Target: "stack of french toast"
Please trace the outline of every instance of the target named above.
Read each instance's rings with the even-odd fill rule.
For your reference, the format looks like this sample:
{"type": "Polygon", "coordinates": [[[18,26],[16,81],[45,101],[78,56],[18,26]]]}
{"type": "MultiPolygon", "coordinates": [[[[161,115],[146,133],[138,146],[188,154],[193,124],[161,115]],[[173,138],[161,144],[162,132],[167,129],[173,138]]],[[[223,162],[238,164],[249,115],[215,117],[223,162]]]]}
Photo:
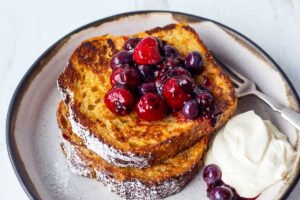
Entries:
{"type": "Polygon", "coordinates": [[[180,191],[200,170],[203,156],[206,151],[211,135],[231,117],[237,106],[237,98],[231,81],[221,70],[210,52],[193,29],[185,24],[171,24],[164,27],[159,27],[129,36],[119,36],[105,35],[85,40],[72,54],[66,67],[58,79],[58,86],[62,96],[62,101],[58,104],[57,115],[57,121],[61,131],[62,141],[61,145],[71,171],[82,176],[96,179],[104,184],[112,191],[127,199],[160,199],[165,198],[180,191]],[[142,39],[148,37],[157,38],[166,45],[171,45],[176,48],[180,57],[185,57],[189,52],[196,51],[201,53],[203,61],[203,68],[199,74],[193,76],[195,84],[205,88],[213,97],[214,111],[211,115],[199,116],[192,119],[186,117],[179,109],[172,112],[167,111],[163,118],[154,120],[145,120],[137,115],[136,110],[127,113],[121,112],[116,114],[110,110],[105,101],[106,96],[112,87],[111,77],[113,72],[111,66],[111,59],[123,49],[126,42],[129,38],[137,38],[142,39]]]}

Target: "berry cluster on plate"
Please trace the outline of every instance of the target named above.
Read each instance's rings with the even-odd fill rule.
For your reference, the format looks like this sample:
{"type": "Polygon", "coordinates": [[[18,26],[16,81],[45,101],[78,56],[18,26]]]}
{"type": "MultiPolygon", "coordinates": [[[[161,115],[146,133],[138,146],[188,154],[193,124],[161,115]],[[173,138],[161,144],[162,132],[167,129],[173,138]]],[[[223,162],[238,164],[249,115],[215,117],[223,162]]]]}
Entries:
{"type": "Polygon", "coordinates": [[[110,111],[120,116],[124,116],[130,113],[134,108],[139,118],[149,121],[159,120],[167,116],[169,113],[181,110],[184,116],[188,119],[194,119],[198,117],[204,117],[208,118],[212,115],[214,107],[213,98],[212,94],[205,88],[196,84],[193,77],[202,73],[203,69],[203,59],[199,51],[193,51],[182,57],[176,48],[155,37],[147,37],[142,39],[138,38],[129,38],[124,45],[124,49],[113,56],[111,60],[110,65],[113,71],[111,75],[110,80],[112,87],[105,96],[105,103],[110,111]]]}
{"type": "Polygon", "coordinates": [[[257,197],[252,198],[248,198],[240,197],[234,188],[228,185],[222,181],[222,174],[221,170],[217,165],[213,164],[212,164],[205,167],[203,173],[203,178],[207,185],[208,186],[207,191],[207,196],[208,196],[210,200],[255,200],[256,198],[257,197]]]}

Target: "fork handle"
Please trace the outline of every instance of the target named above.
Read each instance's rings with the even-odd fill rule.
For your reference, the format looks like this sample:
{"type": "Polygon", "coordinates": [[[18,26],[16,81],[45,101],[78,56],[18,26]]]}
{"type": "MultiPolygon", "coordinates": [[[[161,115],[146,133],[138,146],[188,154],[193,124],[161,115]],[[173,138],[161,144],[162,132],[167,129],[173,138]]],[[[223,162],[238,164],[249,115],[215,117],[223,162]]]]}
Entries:
{"type": "Polygon", "coordinates": [[[261,99],[265,102],[275,111],[279,112],[282,117],[283,118],[290,123],[299,130],[300,130],[300,114],[285,106],[281,104],[275,100],[264,94],[256,90],[252,93],[261,99]]]}

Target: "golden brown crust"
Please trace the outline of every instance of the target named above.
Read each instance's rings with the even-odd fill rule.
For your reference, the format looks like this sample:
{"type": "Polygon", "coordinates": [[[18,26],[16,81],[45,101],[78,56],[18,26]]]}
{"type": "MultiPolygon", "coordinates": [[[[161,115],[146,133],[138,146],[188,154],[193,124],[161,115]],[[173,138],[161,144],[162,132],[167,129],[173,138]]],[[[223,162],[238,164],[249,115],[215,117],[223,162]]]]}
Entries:
{"type": "Polygon", "coordinates": [[[57,120],[63,139],[63,149],[68,159],[69,164],[73,172],[92,178],[97,178],[109,187],[116,187],[111,189],[122,196],[129,199],[150,199],[163,198],[180,191],[198,172],[202,164],[201,160],[208,144],[209,136],[202,137],[201,140],[192,147],[178,154],[176,157],[166,160],[159,164],[154,165],[149,168],[144,169],[132,168],[122,168],[112,165],[104,160],[96,154],[85,147],[82,140],[73,133],[70,123],[68,120],[68,110],[65,104],[61,102],[58,107],[57,114],[57,120]],[[73,152],[69,151],[71,147],[73,152]]]}
{"type": "Polygon", "coordinates": [[[117,51],[121,50],[127,37],[120,36],[118,37],[107,35],[90,39],[82,43],[75,51],[71,57],[68,66],[58,79],[58,84],[60,88],[65,96],[64,100],[72,112],[73,119],[77,124],[81,125],[86,129],[99,141],[99,145],[104,143],[115,150],[114,154],[119,154],[126,157],[126,160],[116,156],[114,164],[125,166],[147,167],[153,163],[159,162],[175,155],[182,150],[187,148],[194,144],[204,135],[213,133],[215,129],[221,126],[231,117],[235,110],[237,105],[237,98],[231,81],[219,68],[212,55],[192,28],[184,24],[172,24],[164,27],[160,27],[134,35],[133,37],[138,37],[142,38],[149,35],[157,37],[176,47],[182,56],[193,50],[197,50],[201,52],[204,58],[204,71],[200,76],[196,77],[196,83],[201,84],[205,79],[208,88],[214,96],[217,110],[220,114],[213,127],[209,119],[186,120],[183,116],[181,112],[175,113],[162,120],[154,122],[146,122],[139,119],[133,111],[129,116],[122,117],[118,117],[112,114],[105,106],[103,100],[104,95],[110,88],[109,77],[112,71],[108,66],[111,58],[117,51]],[[138,163],[133,164],[129,156],[143,159],[144,164],[138,163]]]}

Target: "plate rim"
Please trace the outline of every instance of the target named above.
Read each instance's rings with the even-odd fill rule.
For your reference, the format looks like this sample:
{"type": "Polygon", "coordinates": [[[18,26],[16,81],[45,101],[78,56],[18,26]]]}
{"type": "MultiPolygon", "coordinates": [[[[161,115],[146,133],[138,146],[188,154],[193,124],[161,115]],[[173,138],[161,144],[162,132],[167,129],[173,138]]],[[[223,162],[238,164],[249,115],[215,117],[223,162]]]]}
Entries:
{"type": "MultiPolygon", "coordinates": [[[[166,10],[141,10],[139,11],[124,12],[122,13],[113,15],[90,22],[70,32],[58,40],[44,51],[33,63],[26,72],[18,84],[11,98],[6,117],[6,145],[10,161],[16,176],[23,189],[29,198],[34,200],[41,199],[38,192],[35,187],[26,171],[25,167],[18,152],[14,135],[14,124],[18,111],[19,106],[23,97],[27,90],[30,83],[35,77],[35,76],[44,66],[39,64],[43,59],[46,56],[54,50],[62,42],[74,34],[93,26],[98,26],[104,23],[114,21],[127,16],[155,13],[166,13],[184,16],[188,18],[193,18],[197,20],[207,21],[212,22],[231,31],[247,41],[262,53],[262,55],[266,57],[279,72],[286,82],[294,97],[298,106],[300,106],[300,98],[290,80],[279,65],[272,59],[270,55],[254,42],[246,36],[239,32],[221,23],[211,19],[196,15],[182,12],[166,10]]],[[[281,199],[286,199],[294,189],[300,178],[300,170],[298,170],[294,179],[286,191],[282,196],[281,199]]]]}

